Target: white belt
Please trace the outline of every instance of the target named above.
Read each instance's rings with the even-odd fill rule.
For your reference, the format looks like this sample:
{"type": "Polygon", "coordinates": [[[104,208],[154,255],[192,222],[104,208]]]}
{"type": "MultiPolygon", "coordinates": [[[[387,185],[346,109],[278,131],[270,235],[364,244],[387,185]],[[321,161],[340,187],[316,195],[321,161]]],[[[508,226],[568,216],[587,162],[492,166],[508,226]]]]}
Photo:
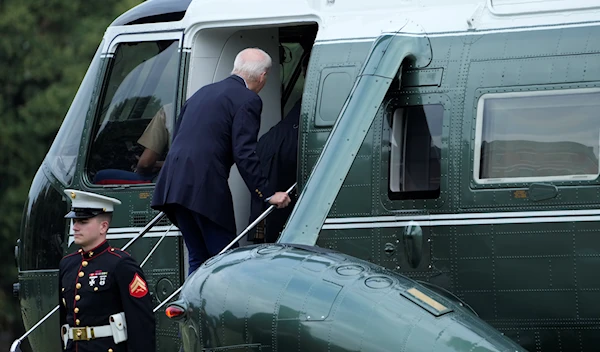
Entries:
{"type": "Polygon", "coordinates": [[[115,344],[122,342],[127,340],[127,332],[124,312],[114,314],[109,317],[109,325],[90,327],[71,327],[67,324],[63,325],[61,331],[65,348],[69,339],[76,341],[87,341],[93,339],[105,337],[112,337],[115,344]]]}
{"type": "Polygon", "coordinates": [[[74,328],[69,326],[67,333],[68,339],[71,339],[75,341],[89,340],[97,338],[108,337],[112,337],[113,335],[112,330],[110,325],[105,325],[103,326],[74,328]]]}

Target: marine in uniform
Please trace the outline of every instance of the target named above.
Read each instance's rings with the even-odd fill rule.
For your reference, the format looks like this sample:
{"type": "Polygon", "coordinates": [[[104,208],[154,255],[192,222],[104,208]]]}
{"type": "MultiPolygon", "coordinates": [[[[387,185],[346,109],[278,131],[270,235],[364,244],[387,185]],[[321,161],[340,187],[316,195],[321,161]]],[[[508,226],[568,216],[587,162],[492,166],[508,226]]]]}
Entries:
{"type": "Polygon", "coordinates": [[[127,253],[109,245],[106,237],[115,204],[120,204],[119,200],[91,193],[74,190],[64,190],[72,200],[72,210],[64,217],[73,219],[74,242],[81,247],[78,251],[64,257],[59,264],[59,288],[61,333],[64,350],[81,352],[92,351],[101,351],[116,352],[121,351],[140,352],[155,351],[155,322],[152,302],[145,276],[136,261],[127,253]]]}

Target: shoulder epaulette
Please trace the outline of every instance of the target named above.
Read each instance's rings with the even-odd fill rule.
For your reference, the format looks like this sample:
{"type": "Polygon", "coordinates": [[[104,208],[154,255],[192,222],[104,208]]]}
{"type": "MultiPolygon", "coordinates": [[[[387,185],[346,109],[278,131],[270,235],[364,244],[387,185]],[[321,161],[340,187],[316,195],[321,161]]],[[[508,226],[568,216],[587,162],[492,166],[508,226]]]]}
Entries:
{"type": "Polygon", "coordinates": [[[132,256],[129,253],[118,248],[112,247],[110,248],[110,252],[114,253],[119,254],[130,256],[132,256]]]}
{"type": "Polygon", "coordinates": [[[81,249],[77,251],[66,255],[61,259],[67,259],[65,258],[71,257],[75,255],[80,254],[82,250],[81,249]]]}

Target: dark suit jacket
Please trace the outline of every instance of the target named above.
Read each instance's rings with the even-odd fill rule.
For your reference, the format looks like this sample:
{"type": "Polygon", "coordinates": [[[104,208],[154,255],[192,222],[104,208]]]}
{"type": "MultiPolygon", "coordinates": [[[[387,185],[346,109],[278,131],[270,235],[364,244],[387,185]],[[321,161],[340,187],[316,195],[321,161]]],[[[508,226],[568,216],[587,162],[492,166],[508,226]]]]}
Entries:
{"type": "MultiPolygon", "coordinates": [[[[286,117],[262,136],[258,142],[257,151],[263,173],[275,188],[282,191],[286,190],[296,182],[297,172],[297,155],[299,119],[301,110],[301,100],[298,100],[286,117]]],[[[295,205],[297,199],[292,195],[296,192],[290,192],[291,203],[286,208],[274,210],[265,220],[265,242],[272,243],[276,241],[295,205]]],[[[263,212],[267,209],[268,205],[253,197],[251,204],[250,222],[254,221],[263,212]]],[[[248,239],[254,241],[256,227],[249,232],[248,239]]]]}
{"type": "Polygon", "coordinates": [[[164,211],[175,224],[169,204],[178,204],[207,217],[235,234],[236,230],[232,198],[228,183],[230,169],[234,162],[253,197],[262,201],[274,194],[266,178],[262,175],[258,157],[255,153],[262,109],[262,101],[258,95],[247,88],[242,78],[233,75],[223,80],[203,87],[190,97],[184,105],[174,130],[172,144],[157,180],[152,202],[152,208],[164,211]]]}

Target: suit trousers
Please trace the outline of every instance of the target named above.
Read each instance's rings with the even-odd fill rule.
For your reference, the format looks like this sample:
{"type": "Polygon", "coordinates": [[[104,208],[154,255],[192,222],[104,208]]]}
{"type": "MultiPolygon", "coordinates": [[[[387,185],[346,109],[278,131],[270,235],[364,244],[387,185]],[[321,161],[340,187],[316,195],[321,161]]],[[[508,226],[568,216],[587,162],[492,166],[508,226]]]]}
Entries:
{"type": "MultiPolygon", "coordinates": [[[[179,205],[173,205],[172,213],[183,236],[189,255],[189,266],[188,277],[192,273],[203,263],[211,257],[217,254],[235,238],[235,233],[232,233],[201,214],[198,213],[179,205]]],[[[237,243],[230,248],[235,248],[240,245],[237,243]]]]}

